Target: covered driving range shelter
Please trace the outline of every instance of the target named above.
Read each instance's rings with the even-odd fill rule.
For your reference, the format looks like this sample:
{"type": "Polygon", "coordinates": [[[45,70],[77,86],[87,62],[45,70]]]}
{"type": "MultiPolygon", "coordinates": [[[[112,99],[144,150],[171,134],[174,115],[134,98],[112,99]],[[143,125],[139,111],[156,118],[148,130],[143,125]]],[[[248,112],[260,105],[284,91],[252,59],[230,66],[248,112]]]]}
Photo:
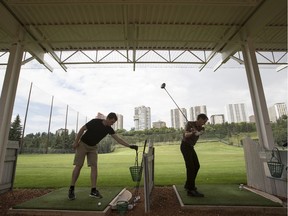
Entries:
{"type": "Polygon", "coordinates": [[[268,160],[263,152],[272,150],[274,146],[274,141],[259,70],[257,56],[261,55],[266,60],[265,64],[279,64],[278,70],[287,70],[287,9],[287,0],[133,0],[1,0],[0,5],[0,58],[9,55],[0,102],[0,185],[4,174],[4,164],[10,124],[21,65],[35,59],[49,70],[53,72],[53,67],[45,60],[44,56],[48,56],[65,71],[73,64],[129,64],[135,71],[138,64],[174,64],[199,65],[200,73],[207,65],[212,65],[214,71],[229,61],[237,61],[245,66],[257,128],[259,143],[255,143],[248,139],[244,141],[248,185],[265,192],[275,195],[286,196],[287,179],[277,179],[267,175],[267,168],[264,162],[268,160]],[[151,53],[158,56],[159,60],[149,57],[151,53]],[[188,53],[190,58],[181,58],[188,53]],[[116,54],[118,58],[110,58],[116,54]],[[267,53],[272,54],[266,58],[267,53]]]}

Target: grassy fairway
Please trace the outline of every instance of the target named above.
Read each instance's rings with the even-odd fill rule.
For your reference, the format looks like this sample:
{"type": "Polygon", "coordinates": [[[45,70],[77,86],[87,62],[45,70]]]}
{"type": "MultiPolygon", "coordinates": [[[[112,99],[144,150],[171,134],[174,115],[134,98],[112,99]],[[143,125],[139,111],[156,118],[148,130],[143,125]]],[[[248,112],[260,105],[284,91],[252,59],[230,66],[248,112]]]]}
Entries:
{"type": "MultiPolygon", "coordinates": [[[[74,154],[49,154],[47,155],[19,155],[17,165],[15,182],[14,186],[17,188],[57,188],[69,186],[73,165],[72,165],[74,154]]],[[[197,182],[201,184],[218,184],[233,183],[237,184],[246,182],[245,166],[243,149],[238,147],[229,146],[216,142],[210,143],[197,143],[196,148],[201,166],[198,176],[197,182]]],[[[118,148],[115,152],[108,154],[99,154],[99,167],[98,186],[135,186],[135,182],[133,182],[129,171],[129,167],[135,164],[135,151],[127,148],[118,148]]],[[[162,185],[183,184],[185,177],[185,170],[184,161],[181,154],[179,144],[177,145],[163,145],[155,147],[155,185],[162,185]]],[[[90,186],[90,170],[85,163],[76,186],[90,186]]],[[[139,152],[139,163],[141,163],[142,150],[140,147],[139,152]]]]}
{"type": "MultiPolygon", "coordinates": [[[[198,143],[195,147],[200,163],[200,168],[197,179],[197,183],[211,184],[234,183],[246,183],[246,178],[244,157],[244,153],[242,148],[225,145],[220,143],[213,142],[211,143],[198,143]]],[[[164,185],[179,184],[184,184],[184,181],[186,174],[184,162],[179,145],[174,145],[172,146],[162,146],[156,147],[155,152],[156,163],[155,166],[155,180],[156,184],[164,185]]]]}

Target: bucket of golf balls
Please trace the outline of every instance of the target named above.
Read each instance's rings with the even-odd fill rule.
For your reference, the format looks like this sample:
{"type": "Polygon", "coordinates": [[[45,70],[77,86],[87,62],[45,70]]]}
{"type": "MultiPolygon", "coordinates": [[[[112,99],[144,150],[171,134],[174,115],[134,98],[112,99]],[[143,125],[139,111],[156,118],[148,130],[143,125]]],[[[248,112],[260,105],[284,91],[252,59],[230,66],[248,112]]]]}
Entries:
{"type": "Polygon", "coordinates": [[[128,202],[126,201],[118,201],[117,204],[117,210],[119,214],[120,212],[120,215],[122,215],[127,212],[128,208],[128,202]]]}
{"type": "Polygon", "coordinates": [[[131,176],[133,181],[136,182],[140,181],[141,179],[142,171],[142,167],[138,166],[133,166],[129,168],[130,170],[131,176]]]}

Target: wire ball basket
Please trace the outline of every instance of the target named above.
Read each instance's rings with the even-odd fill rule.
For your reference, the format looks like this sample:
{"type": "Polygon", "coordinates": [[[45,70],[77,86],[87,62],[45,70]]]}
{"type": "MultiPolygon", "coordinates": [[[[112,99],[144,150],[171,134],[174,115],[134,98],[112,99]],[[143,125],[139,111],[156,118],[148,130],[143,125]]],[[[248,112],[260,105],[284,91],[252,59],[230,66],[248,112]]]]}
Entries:
{"type": "Polygon", "coordinates": [[[141,163],[141,166],[139,166],[138,161],[138,151],[136,151],[136,156],[134,166],[129,167],[129,168],[131,175],[133,181],[136,182],[140,182],[141,180],[142,172],[143,168],[141,163]]]}
{"type": "Polygon", "coordinates": [[[120,215],[123,215],[127,212],[128,208],[128,202],[126,201],[118,201],[117,204],[117,210],[120,215]]]}
{"type": "Polygon", "coordinates": [[[278,148],[276,148],[276,147],[272,149],[272,153],[270,161],[267,162],[267,163],[271,176],[277,178],[281,178],[283,171],[284,165],[282,163],[280,155],[278,148]],[[276,154],[277,152],[277,156],[276,154]]]}
{"type": "Polygon", "coordinates": [[[142,172],[142,167],[140,166],[135,165],[137,166],[132,166],[128,169],[130,169],[131,176],[133,181],[136,182],[140,181],[141,180],[142,172]]]}

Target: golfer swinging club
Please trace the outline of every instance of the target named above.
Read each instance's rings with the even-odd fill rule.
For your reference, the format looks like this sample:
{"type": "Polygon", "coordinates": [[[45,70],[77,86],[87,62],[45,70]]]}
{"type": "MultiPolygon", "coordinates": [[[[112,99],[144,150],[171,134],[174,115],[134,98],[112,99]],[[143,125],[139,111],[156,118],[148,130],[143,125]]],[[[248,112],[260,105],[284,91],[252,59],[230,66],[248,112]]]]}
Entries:
{"type": "Polygon", "coordinates": [[[204,131],[205,128],[202,126],[208,121],[208,117],[204,114],[199,114],[197,117],[197,121],[188,121],[185,127],[185,131],[184,131],[180,149],[181,149],[182,154],[185,161],[186,171],[186,182],[184,187],[187,191],[187,195],[189,196],[198,197],[204,197],[204,194],[198,192],[197,188],[195,185],[195,180],[197,176],[198,170],[200,169],[200,165],[198,159],[198,157],[194,148],[195,145],[200,136],[204,131]]]}
{"type": "Polygon", "coordinates": [[[120,144],[124,146],[129,147],[137,151],[139,146],[129,144],[123,140],[118,136],[116,134],[114,130],[111,126],[117,121],[117,114],[110,112],[106,119],[93,119],[81,127],[76,137],[73,147],[76,150],[74,160],[74,164],[75,166],[73,170],[72,175],[71,184],[69,189],[68,198],[70,200],[74,200],[76,197],[74,191],[76,182],[80,174],[81,169],[84,163],[85,157],[87,154],[87,163],[91,168],[91,192],[89,196],[95,198],[102,198],[102,196],[96,188],[98,170],[97,172],[97,164],[98,156],[97,145],[108,133],[120,144]]]}

